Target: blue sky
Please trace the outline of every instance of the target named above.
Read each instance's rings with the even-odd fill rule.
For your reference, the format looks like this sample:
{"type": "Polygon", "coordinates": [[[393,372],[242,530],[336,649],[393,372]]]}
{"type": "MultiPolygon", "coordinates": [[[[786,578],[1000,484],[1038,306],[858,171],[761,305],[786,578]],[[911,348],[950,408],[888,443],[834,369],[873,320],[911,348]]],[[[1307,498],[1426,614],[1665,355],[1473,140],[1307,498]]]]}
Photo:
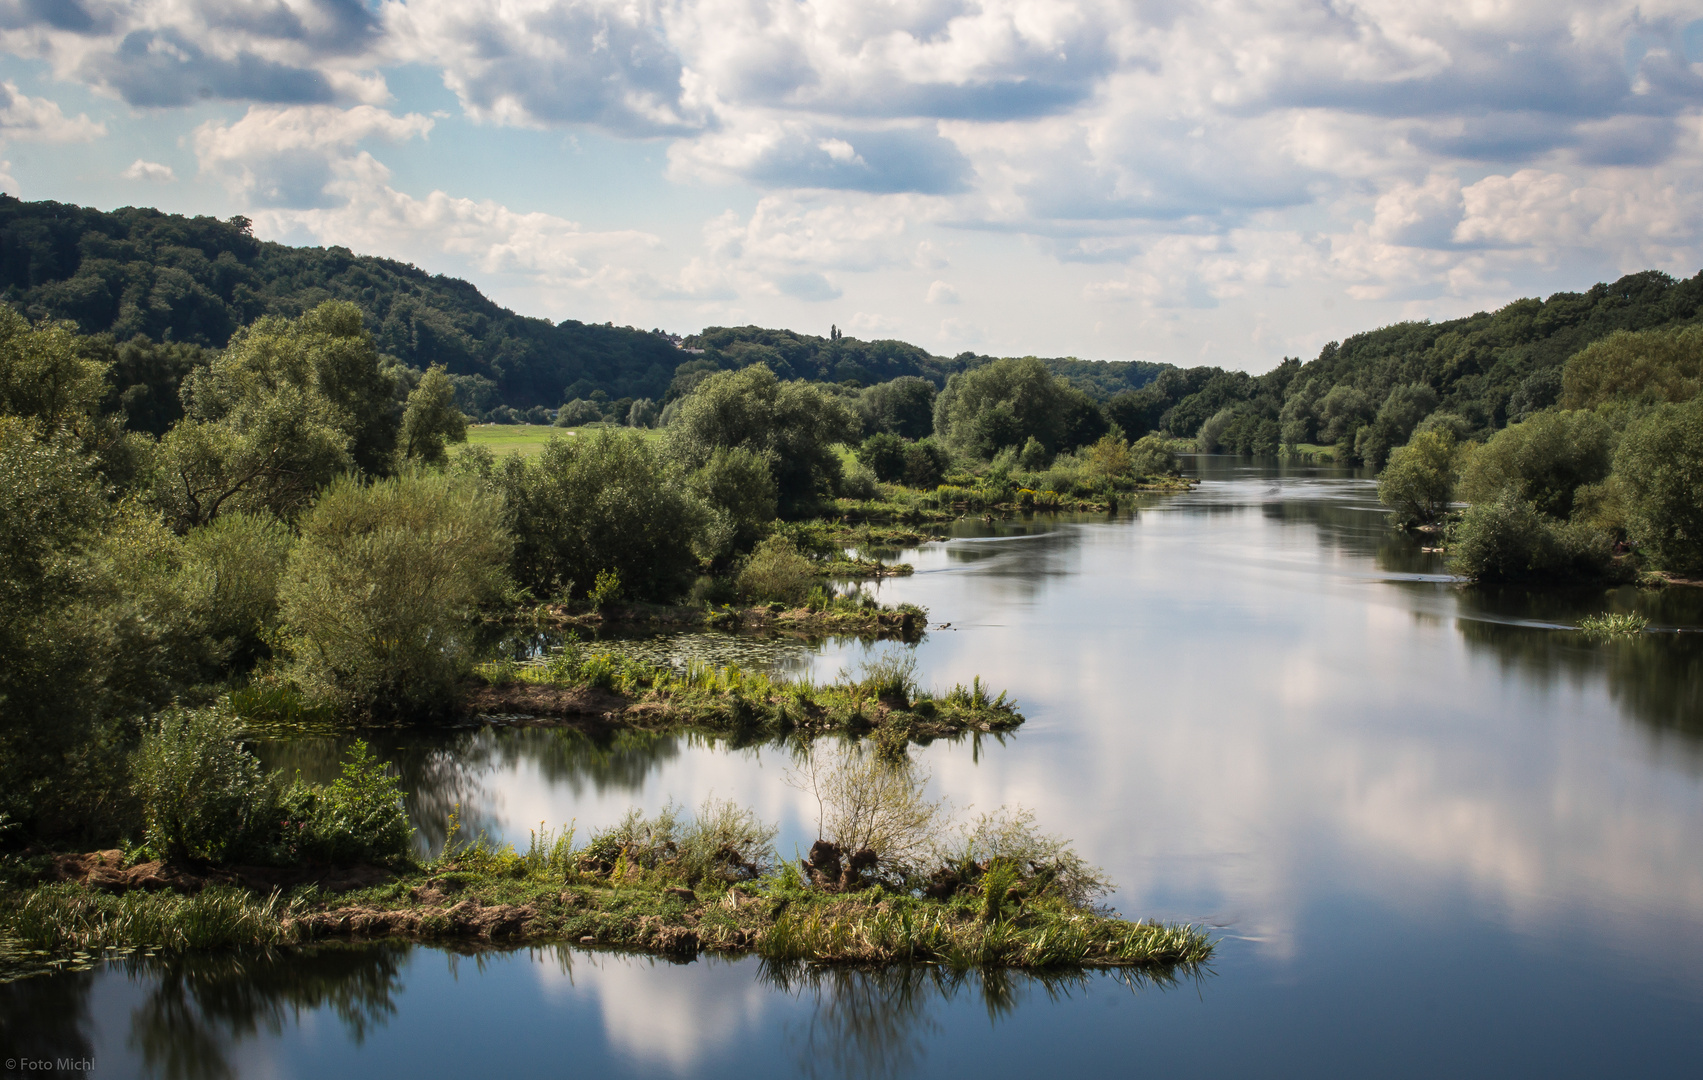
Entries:
{"type": "Polygon", "coordinates": [[[292,243],[340,244],[466,278],[522,313],[674,330],[746,323],[907,339],[932,350],[1203,362],[1256,371],[1350,333],[1405,318],[1445,318],[1653,267],[1686,277],[1703,268],[1703,3],[1544,0],[1108,2],[1051,0],[0,0],[0,188],[24,198],[252,217],[259,235],[292,243]]]}

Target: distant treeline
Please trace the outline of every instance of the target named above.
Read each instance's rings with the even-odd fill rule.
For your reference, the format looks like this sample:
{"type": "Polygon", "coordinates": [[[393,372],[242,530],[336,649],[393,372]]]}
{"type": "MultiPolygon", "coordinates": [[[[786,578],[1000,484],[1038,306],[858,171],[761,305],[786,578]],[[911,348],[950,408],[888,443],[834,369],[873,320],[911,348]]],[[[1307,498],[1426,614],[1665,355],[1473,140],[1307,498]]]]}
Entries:
{"type": "MultiPolygon", "coordinates": [[[[0,297],[32,320],[69,319],[85,334],[103,336],[114,405],[123,404],[133,428],[161,433],[178,418],[180,382],[241,328],[266,315],[298,316],[330,299],[358,304],[381,355],[407,386],[434,364],[446,368],[462,410],[477,420],[548,422],[552,420],[648,422],[713,372],[764,363],[780,378],[866,387],[900,378],[922,378],[942,390],[951,376],[984,366],[995,358],[967,352],[947,359],[900,340],[861,341],[832,330],[826,337],[758,327],[712,327],[682,340],[659,331],[522,317],[490,301],[468,282],[340,248],[298,248],[255,240],[245,219],[188,218],[139,207],[110,211],[0,197],[0,297]]],[[[1198,440],[1202,449],[1273,454],[1287,446],[1330,445],[1339,459],[1380,466],[1426,416],[1441,409],[1485,435],[1555,403],[1566,358],[1615,331],[1676,327],[1696,321],[1703,298],[1703,274],[1683,281],[1649,270],[1578,293],[1559,293],[1453,321],[1401,323],[1330,343],[1309,363],[1287,358],[1265,374],[1153,363],[1042,359],[1047,370],[1093,399],[1131,439],[1151,431],[1198,440]]]]}

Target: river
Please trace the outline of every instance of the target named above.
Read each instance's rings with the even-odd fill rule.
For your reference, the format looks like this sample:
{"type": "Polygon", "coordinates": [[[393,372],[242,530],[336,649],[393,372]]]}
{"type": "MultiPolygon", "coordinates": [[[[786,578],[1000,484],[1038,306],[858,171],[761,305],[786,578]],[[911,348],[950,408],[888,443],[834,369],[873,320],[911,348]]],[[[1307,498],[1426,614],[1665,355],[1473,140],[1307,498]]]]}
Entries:
{"type": "MultiPolygon", "coordinates": [[[[1190,494],[1147,497],[1113,515],[960,523],[953,541],[902,553],[917,573],[880,583],[881,599],[924,604],[935,627],[915,649],[921,681],[941,689],[977,675],[1017,698],[1028,722],[1008,738],[936,743],[916,752],[937,794],[968,810],[1021,804],[1111,876],[1120,913],[1207,925],[1220,943],[1210,971],[1167,985],[1109,975],[959,978],[929,967],[876,973],[770,970],[754,960],[673,962],[562,947],[459,955],[426,946],[315,949],[263,955],[147,958],[0,985],[0,1043],[89,1060],[95,1076],[1010,1076],[1061,1072],[1214,1076],[1692,1076],[1703,1049],[1703,590],[1470,591],[1451,581],[1440,557],[1387,526],[1371,481],[1343,469],[1209,457],[1184,459],[1204,483],[1190,494]],[[1594,641],[1563,627],[1607,609],[1644,612],[1652,629],[1638,638],[1594,641]]],[[[628,809],[732,796],[781,826],[780,850],[808,847],[815,825],[785,749],[675,736],[596,741],[538,728],[489,727],[384,740],[379,749],[403,770],[422,844],[440,842],[447,811],[458,804],[469,827],[524,846],[531,828],[575,823],[582,836],[628,809]]],[[[866,659],[865,645],[763,645],[746,661],[827,678],[866,659]]],[[[330,739],[263,746],[269,764],[322,776],[337,757],[330,739]]]]}

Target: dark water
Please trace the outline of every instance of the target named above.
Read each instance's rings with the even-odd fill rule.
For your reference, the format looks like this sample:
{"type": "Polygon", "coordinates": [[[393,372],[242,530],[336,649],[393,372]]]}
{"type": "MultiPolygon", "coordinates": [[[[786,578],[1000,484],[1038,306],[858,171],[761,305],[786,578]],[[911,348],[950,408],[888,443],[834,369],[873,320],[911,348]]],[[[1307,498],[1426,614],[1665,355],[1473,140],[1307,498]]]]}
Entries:
{"type": "MultiPolygon", "coordinates": [[[[916,649],[923,679],[941,688],[979,674],[1016,695],[1030,721],[1010,739],[936,744],[920,752],[938,792],[961,806],[1027,805],[1121,885],[1112,903],[1126,914],[1210,924],[1222,940],[1212,973],[1169,987],[1099,975],[1051,980],[952,978],[932,968],[874,974],[773,971],[754,961],[667,962],[556,949],[462,956],[414,946],[145,961],[0,986],[0,1043],[88,1056],[97,1075],[270,1076],[654,1075],[999,1076],[1064,1071],[1242,1076],[1694,1076],[1703,1065],[1703,627],[1697,590],[1467,593],[1450,583],[1437,556],[1386,528],[1370,483],[1336,471],[1201,459],[1202,488],[1113,516],[968,527],[960,540],[907,554],[919,573],[882,583],[883,599],[922,602],[938,625],[916,649]],[[1657,632],[1600,644],[1556,628],[1603,610],[1641,610],[1657,632]]],[[[547,729],[489,728],[385,741],[414,791],[415,820],[430,843],[452,805],[494,835],[523,843],[538,822],[607,825],[627,808],[732,796],[781,824],[783,852],[814,832],[803,798],[783,781],[790,752],[673,736],[598,741],[547,729]]],[[[829,678],[868,651],[854,642],[779,649],[772,663],[829,678]]],[[[335,744],[303,740],[266,748],[272,764],[315,774],[333,767],[335,744]]]]}

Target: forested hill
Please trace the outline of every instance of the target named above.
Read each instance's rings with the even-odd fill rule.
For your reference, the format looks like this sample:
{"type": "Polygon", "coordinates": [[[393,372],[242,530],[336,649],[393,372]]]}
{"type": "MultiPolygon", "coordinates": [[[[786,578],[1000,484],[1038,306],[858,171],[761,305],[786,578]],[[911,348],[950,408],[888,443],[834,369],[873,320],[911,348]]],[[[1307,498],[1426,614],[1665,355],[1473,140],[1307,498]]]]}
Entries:
{"type": "MultiPolygon", "coordinates": [[[[396,260],[357,255],[344,248],[299,248],[255,239],[243,218],[184,217],[141,207],[108,212],[53,202],[25,202],[0,194],[0,297],[30,317],[72,320],[87,334],[106,334],[120,344],[139,338],[181,346],[166,358],[157,350],[120,354],[117,375],[160,400],[154,405],[169,412],[179,369],[200,359],[192,347],[222,348],[237,329],[266,314],[296,316],[327,299],[351,300],[363,308],[381,351],[414,370],[442,363],[456,378],[458,399],[477,416],[503,405],[519,411],[553,409],[569,399],[626,400],[648,397],[660,401],[692,383],[695,372],[766,362],[783,377],[868,384],[911,374],[941,385],[949,374],[987,359],[967,353],[948,360],[901,341],[862,341],[834,333],[824,338],[756,327],[710,328],[682,343],[658,331],[524,317],[492,302],[466,281],[426,272],[396,260]]],[[[1143,363],[1100,364],[1062,358],[1047,364],[1103,396],[1144,385],[1170,365],[1143,363]]]]}
{"type": "Polygon", "coordinates": [[[357,255],[344,248],[299,248],[255,239],[243,218],[182,217],[144,207],[109,212],[51,202],[28,203],[0,195],[0,296],[32,318],[73,319],[86,334],[107,333],[121,343],[136,337],[222,348],[236,329],[270,313],[295,316],[328,299],[352,300],[364,309],[381,351],[418,370],[440,362],[458,377],[462,394],[479,411],[499,401],[518,408],[559,406],[566,389],[583,380],[586,395],[598,388],[611,397],[662,397],[685,355],[661,332],[523,317],[490,301],[467,281],[429,273],[395,260],[357,255]]]}

